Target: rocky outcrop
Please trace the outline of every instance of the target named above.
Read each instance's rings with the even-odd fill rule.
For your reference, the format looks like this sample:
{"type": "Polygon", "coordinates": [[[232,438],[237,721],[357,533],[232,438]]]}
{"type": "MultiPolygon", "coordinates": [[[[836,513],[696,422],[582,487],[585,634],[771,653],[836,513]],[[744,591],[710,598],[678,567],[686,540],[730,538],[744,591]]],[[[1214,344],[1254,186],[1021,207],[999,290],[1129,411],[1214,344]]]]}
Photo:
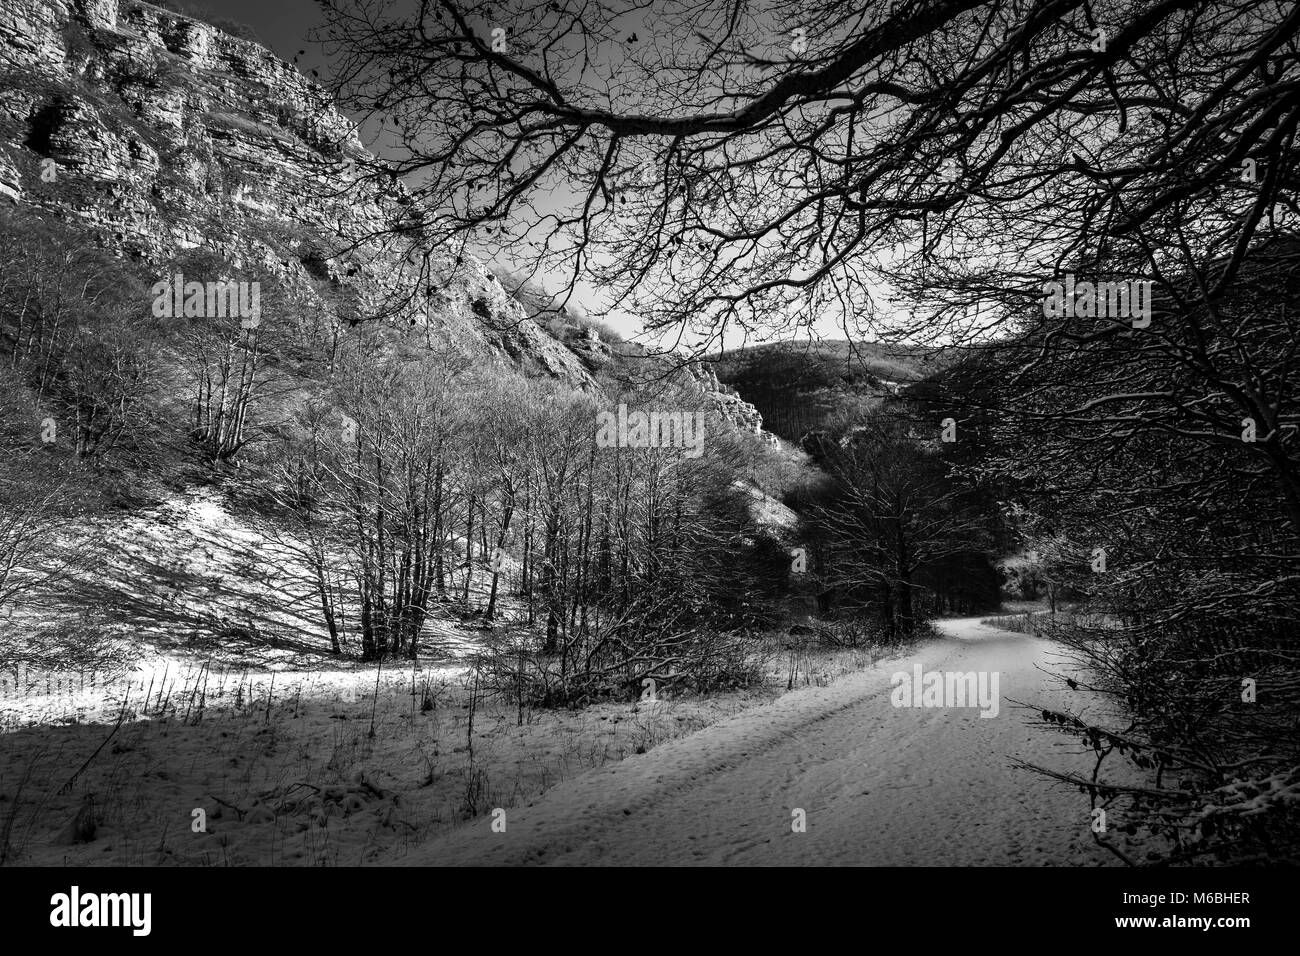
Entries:
{"type": "MultiPolygon", "coordinates": [[[[606,341],[601,333],[602,323],[591,321],[584,310],[574,312],[564,305],[555,306],[556,297],[547,293],[534,283],[511,283],[507,277],[506,282],[513,290],[511,294],[535,323],[563,345],[593,374],[610,373],[615,380],[629,377],[624,374],[628,368],[639,368],[643,377],[656,378],[673,370],[701,392],[712,402],[722,416],[739,430],[756,435],[772,445],[779,441],[775,436],[763,430],[763,419],[756,407],[743,399],[735,388],[721,383],[712,364],[686,360],[675,354],[657,354],[636,343],[620,340],[606,341]],[[645,373],[648,366],[659,370],[652,373],[645,373]]],[[[633,375],[629,379],[634,382],[639,376],[633,375]]]]}
{"type": "Polygon", "coordinates": [[[776,437],[764,431],[762,416],[754,405],[744,400],[733,387],[721,384],[712,365],[703,363],[692,363],[688,367],[692,376],[702,389],[714,402],[723,416],[739,429],[761,437],[770,443],[776,443],[776,437]]]}
{"type": "Polygon", "coordinates": [[[462,348],[588,389],[596,386],[575,355],[536,326],[481,263],[392,231],[411,219],[410,203],[400,183],[375,179],[372,158],[320,87],[264,48],[194,19],[135,0],[4,0],[0,16],[0,197],[82,224],[97,240],[120,254],[157,264],[193,249],[210,249],[236,265],[254,271],[343,321],[364,318],[444,333],[462,348]]]}
{"type": "Polygon", "coordinates": [[[21,183],[21,178],[16,165],[5,150],[0,149],[0,197],[16,202],[20,201],[22,196],[21,183]]]}

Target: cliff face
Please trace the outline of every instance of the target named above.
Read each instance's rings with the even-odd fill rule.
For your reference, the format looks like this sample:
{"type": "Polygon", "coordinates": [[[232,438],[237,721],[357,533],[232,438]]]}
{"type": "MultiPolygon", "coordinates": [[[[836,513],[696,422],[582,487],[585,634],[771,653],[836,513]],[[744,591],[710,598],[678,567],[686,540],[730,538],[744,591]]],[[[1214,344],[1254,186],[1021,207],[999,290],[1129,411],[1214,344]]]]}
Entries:
{"type": "Polygon", "coordinates": [[[212,249],[237,266],[253,269],[343,319],[379,314],[404,326],[424,322],[468,350],[590,390],[593,381],[575,356],[525,317],[524,310],[474,257],[393,240],[373,241],[376,231],[409,221],[411,213],[399,183],[376,186],[361,179],[369,154],[318,86],[256,43],[231,36],[205,23],[135,0],[4,0],[0,11],[0,197],[82,224],[98,241],[121,254],[156,263],[191,249],[212,249]]]}
{"type": "MultiPolygon", "coordinates": [[[[573,350],[542,329],[529,309],[475,257],[397,237],[371,238],[416,218],[401,183],[367,178],[373,159],[319,86],[264,48],[197,20],[136,0],[4,0],[0,5],[0,198],[80,225],[105,246],[122,255],[157,264],[190,250],[207,249],[270,280],[341,321],[379,315],[402,328],[421,325],[472,353],[598,393],[591,371],[613,361],[594,334],[573,350]]],[[[691,378],[741,430],[761,433],[761,416],[706,368],[691,366],[691,378]]]]}
{"type": "Polygon", "coordinates": [[[744,400],[735,388],[721,383],[712,365],[707,363],[695,363],[690,366],[691,374],[702,390],[711,396],[723,416],[739,430],[756,435],[771,444],[777,441],[776,436],[768,433],[763,428],[763,419],[755,405],[744,400]]]}

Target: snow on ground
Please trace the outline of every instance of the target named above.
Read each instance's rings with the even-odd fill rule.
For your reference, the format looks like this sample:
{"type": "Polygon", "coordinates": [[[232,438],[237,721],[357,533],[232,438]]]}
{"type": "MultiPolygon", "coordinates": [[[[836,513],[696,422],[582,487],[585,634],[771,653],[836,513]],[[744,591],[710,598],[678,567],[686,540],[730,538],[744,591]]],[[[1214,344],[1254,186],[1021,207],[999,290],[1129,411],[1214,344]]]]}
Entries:
{"type": "MultiPolygon", "coordinates": [[[[332,658],[289,542],[275,541],[231,510],[220,491],[208,489],[173,497],[109,527],[111,546],[66,589],[27,603],[0,624],[0,862],[27,864],[355,864],[393,858],[463,821],[521,803],[584,771],[641,752],[771,699],[790,683],[823,682],[871,662],[869,650],[791,650],[779,636],[768,640],[766,684],[734,692],[665,698],[648,708],[636,702],[604,703],[579,711],[540,711],[476,693],[467,659],[487,636],[479,620],[466,620],[456,604],[438,605],[424,630],[421,659],[376,667],[332,658]],[[90,843],[62,842],[63,831],[86,805],[99,823],[90,843]],[[32,665],[51,656],[65,662],[56,670],[32,665]],[[58,634],[63,654],[48,643],[58,634]]],[[[520,600],[505,587],[499,607],[503,618],[523,615],[520,600]]],[[[490,575],[477,568],[470,602],[481,607],[490,575]]]]}
{"type": "Polygon", "coordinates": [[[736,480],[731,485],[747,495],[750,515],[760,526],[785,530],[792,530],[798,523],[798,516],[793,510],[749,481],[736,480]]]}
{"type": "MultiPolygon", "coordinates": [[[[1086,799],[1010,766],[1013,756],[1074,770],[1092,766],[1077,743],[1032,725],[1005,698],[1061,709],[1074,702],[1043,672],[1061,669],[1048,642],[980,626],[977,619],[940,622],[946,637],[889,662],[873,662],[865,650],[807,655],[773,645],[766,686],[745,691],[640,703],[605,703],[580,711],[536,711],[476,697],[463,659],[483,634],[441,607],[424,640],[435,656],[377,670],[329,658],[307,595],[294,580],[290,552],[263,543],[212,494],[199,493],[122,524],[111,559],[92,572],[82,607],[109,606],[122,618],[77,625],[89,636],[101,629],[118,645],[106,670],[0,672],[0,855],[18,864],[349,865],[363,863],[1111,863],[1089,837],[1086,799]],[[897,709],[889,703],[890,675],[916,662],[928,670],[999,671],[1003,706],[997,719],[980,719],[975,710],[897,709]],[[89,843],[61,842],[67,823],[88,803],[100,825],[89,843]],[[793,667],[807,685],[774,701],[793,667]],[[806,811],[807,833],[791,833],[791,810],[806,811]],[[225,633],[221,622],[249,625],[250,638],[225,633]],[[506,833],[491,829],[496,808],[506,810],[506,833]]],[[[25,626],[21,613],[5,629],[25,626]]]]}
{"type": "Polygon", "coordinates": [[[1009,700],[1079,710],[1079,699],[1044,673],[1066,669],[1052,643],[988,627],[971,618],[938,622],[945,639],[827,686],[802,689],[649,752],[567,781],[526,806],[506,813],[504,832],[495,832],[489,819],[474,821],[407,854],[400,862],[413,865],[596,864],[1105,865],[1118,861],[1091,839],[1089,805],[1078,792],[1012,766],[1014,757],[1060,769],[1090,770],[1094,761],[1078,742],[1035,726],[1009,700]],[[894,708],[890,700],[892,672],[910,672],[915,662],[926,671],[997,671],[1003,700],[998,717],[982,718],[975,709],[894,708]],[[793,832],[795,810],[806,813],[806,832],[793,832]]]}
{"type": "MultiPolygon", "coordinates": [[[[261,667],[307,669],[330,665],[329,645],[313,574],[304,562],[304,546],[287,531],[234,507],[219,488],[203,488],[172,496],[128,516],[105,521],[102,531],[106,544],[90,566],[75,569],[68,584],[11,613],[12,619],[0,622],[0,661],[6,660],[4,642],[9,628],[19,636],[36,626],[75,625],[94,642],[101,671],[109,660],[120,664],[119,671],[151,667],[150,649],[242,662],[261,667]]],[[[471,649],[459,628],[442,626],[435,612],[421,637],[422,653],[431,658],[461,657],[471,649]]],[[[519,571],[517,561],[505,561],[498,615],[503,621],[520,611],[511,586],[519,571]]],[[[485,605],[490,573],[478,548],[470,592],[476,605],[485,605]]],[[[339,618],[345,652],[356,654],[360,648],[347,644],[357,622],[339,618]]],[[[448,592],[459,595],[464,585],[464,572],[449,572],[448,592]]]]}
{"type": "MultiPolygon", "coordinates": [[[[125,703],[129,711],[203,710],[242,682],[247,695],[265,697],[274,678],[280,694],[307,691],[307,696],[354,694],[358,667],[347,668],[331,653],[311,574],[303,565],[300,548],[287,533],[272,533],[233,511],[219,489],[204,488],[173,496],[129,516],[104,522],[106,546],[94,564],[74,570],[69,584],[14,608],[6,606],[0,625],[0,731],[31,724],[115,719],[125,703]],[[51,628],[63,634],[59,649],[49,644],[51,628]],[[62,666],[41,667],[39,661],[63,657],[62,666]]],[[[481,622],[463,620],[455,604],[435,604],[421,634],[420,670],[462,673],[456,662],[477,651],[485,634],[481,622]]],[[[498,601],[498,627],[507,627],[524,612],[510,585],[519,564],[507,558],[498,601]]],[[[485,606],[491,572],[478,565],[472,579],[471,602],[485,606]]],[[[461,594],[464,573],[449,574],[449,593],[461,594]]],[[[344,652],[353,655],[360,649],[343,634],[344,652]]],[[[372,682],[375,671],[362,668],[372,682]]]]}
{"type": "Polygon", "coordinates": [[[170,712],[163,718],[127,720],[114,732],[115,721],[23,727],[0,735],[0,832],[14,812],[9,854],[11,863],[51,865],[242,865],[356,865],[399,852],[456,823],[497,806],[511,806],[561,780],[712,722],[771,694],[758,692],[657,704],[652,712],[632,704],[602,704],[580,712],[531,710],[476,702],[470,752],[470,708],[463,681],[424,672],[414,678],[409,667],[381,675],[376,697],[374,669],[345,684],[334,675],[316,675],[301,681],[252,682],[235,674],[203,715],[170,712]],[[92,843],[62,845],[58,836],[88,798],[102,822],[92,843]],[[206,832],[193,832],[194,810],[205,812],[206,832]],[[90,764],[66,793],[63,787],[89,758],[90,764]],[[423,708],[427,680],[433,709],[423,708]]]}
{"type": "MultiPolygon", "coordinates": [[[[770,700],[787,685],[791,655],[774,646],[764,686],[705,696],[678,696],[650,703],[607,702],[579,711],[543,711],[474,696],[468,668],[458,661],[322,670],[256,670],[169,655],[155,657],[126,680],[74,689],[47,693],[41,680],[0,699],[0,793],[0,848],[8,833],[8,863],[50,865],[353,865],[394,860],[459,823],[533,799],[551,786],[606,763],[621,760],[770,700]],[[62,832],[88,799],[101,823],[91,843],[61,843],[62,832]],[[204,832],[194,830],[195,809],[204,811],[204,832]]],[[[871,664],[870,651],[796,652],[799,681],[829,683],[838,675],[871,664]]]]}

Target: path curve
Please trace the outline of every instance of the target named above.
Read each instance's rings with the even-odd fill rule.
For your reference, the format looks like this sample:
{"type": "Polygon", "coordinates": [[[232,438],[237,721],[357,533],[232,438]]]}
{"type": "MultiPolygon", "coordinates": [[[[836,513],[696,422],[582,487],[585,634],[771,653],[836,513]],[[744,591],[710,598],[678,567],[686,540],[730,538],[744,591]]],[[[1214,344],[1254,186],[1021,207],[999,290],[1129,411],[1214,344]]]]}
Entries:
{"type": "Polygon", "coordinates": [[[1007,699],[1067,707],[1070,692],[1048,676],[1066,666],[1055,644],[979,624],[977,617],[936,622],[942,636],[908,656],[890,659],[824,687],[799,690],[684,737],[557,785],[526,806],[506,810],[506,832],[494,832],[486,816],[419,847],[400,862],[411,865],[1110,865],[1117,861],[1090,839],[1087,801],[1077,792],[1011,765],[1014,757],[1059,768],[1088,769],[1092,763],[1079,742],[1036,726],[1007,699]],[[923,671],[998,672],[1001,704],[997,717],[981,718],[977,709],[896,707],[891,704],[892,674],[911,671],[920,662],[923,671]],[[806,812],[806,832],[791,832],[795,808],[806,812]]]}

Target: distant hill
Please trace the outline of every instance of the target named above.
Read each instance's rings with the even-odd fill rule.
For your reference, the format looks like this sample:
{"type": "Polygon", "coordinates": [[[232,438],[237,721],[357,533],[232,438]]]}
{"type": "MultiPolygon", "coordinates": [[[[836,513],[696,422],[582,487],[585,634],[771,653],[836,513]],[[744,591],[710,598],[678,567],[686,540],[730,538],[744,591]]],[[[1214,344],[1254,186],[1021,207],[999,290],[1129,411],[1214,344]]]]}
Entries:
{"type": "Polygon", "coordinates": [[[843,340],[773,342],[708,356],[705,361],[713,366],[721,383],[735,388],[741,398],[757,407],[767,430],[796,443],[810,429],[821,427],[835,414],[876,405],[880,399],[930,375],[941,367],[940,357],[931,350],[843,340]]]}

